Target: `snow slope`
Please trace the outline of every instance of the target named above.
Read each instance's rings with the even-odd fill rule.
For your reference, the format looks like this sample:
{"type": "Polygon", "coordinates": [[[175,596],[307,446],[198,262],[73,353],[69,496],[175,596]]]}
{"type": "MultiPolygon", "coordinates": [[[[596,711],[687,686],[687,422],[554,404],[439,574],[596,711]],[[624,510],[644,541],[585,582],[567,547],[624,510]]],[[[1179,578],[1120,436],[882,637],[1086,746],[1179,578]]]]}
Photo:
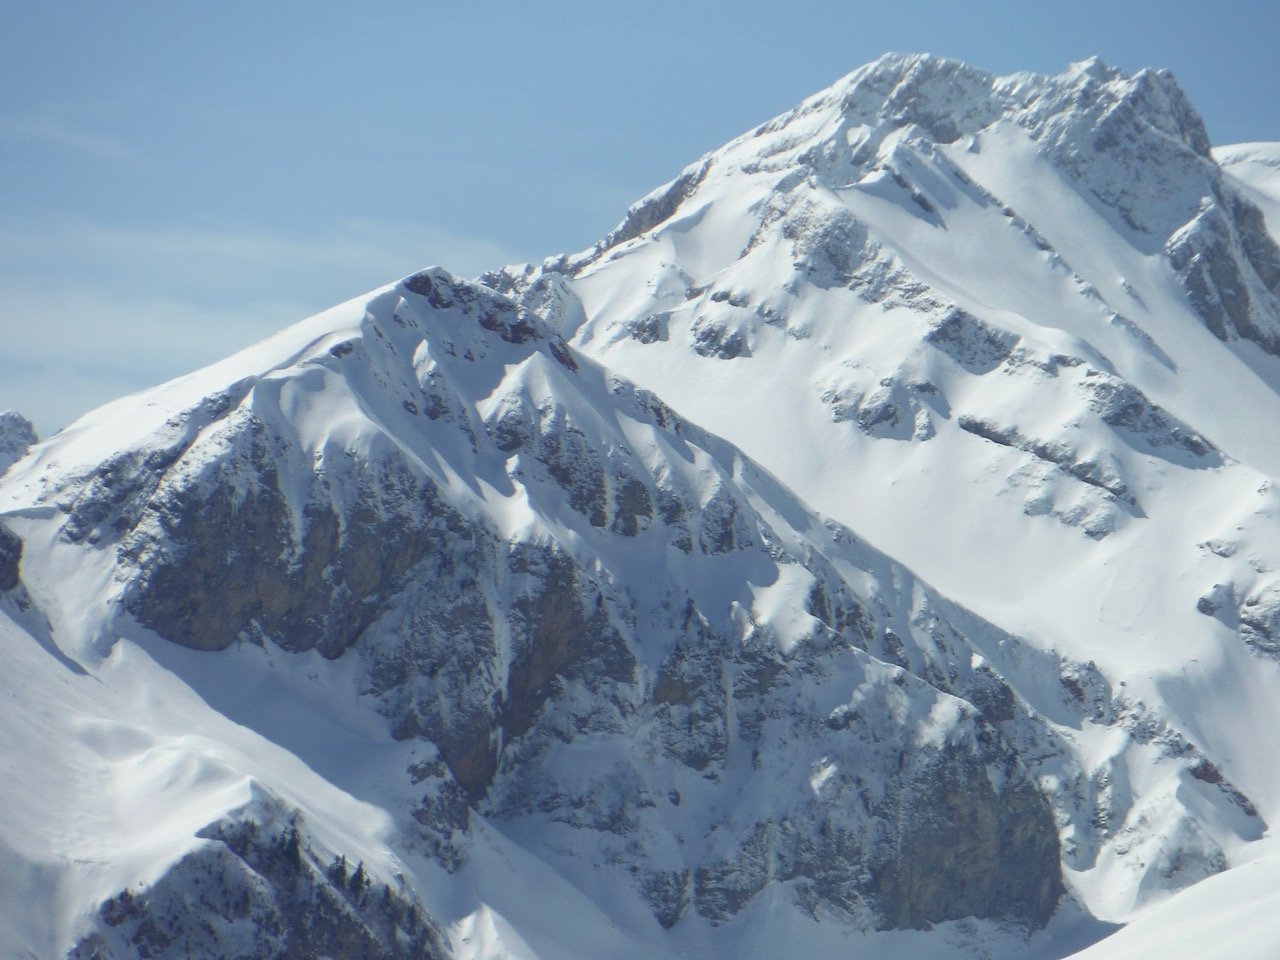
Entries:
{"type": "Polygon", "coordinates": [[[1280,235],[1280,143],[1246,143],[1217,148],[1213,152],[1214,159],[1230,176],[1244,185],[1251,200],[1264,212],[1272,237],[1280,235]]]}
{"type": "Polygon", "coordinates": [[[1235,958],[1242,960],[1266,960],[1275,956],[1280,939],[1280,903],[1278,899],[1280,864],[1271,849],[1247,862],[1181,892],[1143,914],[1131,924],[1088,949],[1072,955],[1072,960],[1144,960],[1175,956],[1186,956],[1213,960],[1235,958]]]}
{"type": "MultiPolygon", "coordinates": [[[[988,923],[958,930],[957,948],[995,936],[1012,950],[1054,916],[1062,896],[1055,811],[1037,789],[1013,744],[1036,744],[1041,765],[1074,769],[1061,726],[1082,722],[1079,708],[1053,686],[1049,724],[1009,684],[1021,687],[1014,641],[941,598],[849,533],[810,513],[781,486],[716,437],[584,358],[493,291],[429,270],[301,324],[222,364],[95,412],[32,451],[3,486],[5,535],[21,539],[20,583],[8,589],[6,643],[27,672],[11,705],[14,727],[39,726],[8,744],[15,769],[58,755],[3,840],[18,862],[38,861],[22,897],[54,922],[26,925],[10,916],[16,942],[33,955],[125,956],[158,939],[176,955],[217,943],[265,953],[297,943],[252,940],[250,930],[291,928],[308,902],[348,936],[464,953],[474,938],[529,945],[539,956],[598,956],[648,943],[656,957],[695,942],[704,953],[740,952],[736,933],[777,928],[821,943],[879,927],[914,928],[977,916],[988,923]],[[327,878],[334,857],[361,865],[434,924],[429,940],[414,940],[386,909],[338,891],[327,878]],[[572,902],[593,919],[576,947],[548,903],[572,902]],[[197,908],[218,917],[213,934],[175,922],[197,908]],[[510,891],[511,859],[537,889],[510,891]]],[[[1190,753],[1161,764],[1163,776],[1204,793],[1203,802],[1231,806],[1218,786],[1194,788],[1190,753]]],[[[1081,922],[1073,906],[1045,937],[1081,922]]],[[[1225,832],[1257,830],[1247,814],[1225,832]]]]}
{"type": "Polygon", "coordinates": [[[0,481],[0,643],[10,680],[0,699],[6,821],[0,824],[0,938],[16,957],[251,955],[522,958],[827,955],[1137,957],[1192,943],[1208,955],[1229,931],[1266,956],[1274,861],[1267,826],[1280,814],[1280,755],[1272,739],[1280,674],[1280,442],[1266,426],[1280,413],[1280,280],[1273,145],[1210,149],[1199,119],[1169,74],[1077,63],[1059,77],[998,77],[940,58],[889,55],[712,154],[645,199],[594,249],[463,281],[434,268],[341,305],[208,369],[97,410],[28,452],[0,481]]]}
{"type": "MultiPolygon", "coordinates": [[[[733,441],[804,498],[1032,646],[1095,664],[1109,686],[1150,707],[1214,757],[1272,821],[1280,798],[1274,745],[1252,734],[1274,723],[1275,493],[1280,447],[1267,425],[1280,413],[1276,340],[1280,262],[1259,213],[1271,214],[1273,148],[1258,144],[1218,152],[1227,174],[1214,164],[1200,122],[1169,74],[1149,70],[1130,77],[1090,60],[1057,77],[997,77],[937,58],[888,56],[707,157],[633,207],[616,231],[590,251],[486,277],[544,312],[576,346],[664,397],[677,410],[733,441]]],[[[1142,872],[1126,834],[1151,816],[1136,802],[1105,827],[1112,848],[1073,881],[1095,914],[1120,921],[1168,886],[1142,872]]],[[[1114,782],[1105,748],[1084,760],[1096,783],[1114,782]]]]}

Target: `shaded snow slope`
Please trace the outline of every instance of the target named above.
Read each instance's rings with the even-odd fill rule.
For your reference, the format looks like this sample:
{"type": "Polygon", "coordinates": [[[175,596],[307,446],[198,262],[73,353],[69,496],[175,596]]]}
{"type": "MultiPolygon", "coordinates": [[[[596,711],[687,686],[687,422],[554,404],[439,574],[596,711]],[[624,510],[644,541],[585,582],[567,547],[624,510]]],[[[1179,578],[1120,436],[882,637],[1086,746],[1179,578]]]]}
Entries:
{"type": "Polygon", "coordinates": [[[1086,950],[1072,955],[1072,960],[1154,960],[1174,956],[1195,957],[1202,960],[1270,960],[1280,942],[1280,862],[1271,851],[1186,890],[1155,907],[1126,928],[1086,950]]]}

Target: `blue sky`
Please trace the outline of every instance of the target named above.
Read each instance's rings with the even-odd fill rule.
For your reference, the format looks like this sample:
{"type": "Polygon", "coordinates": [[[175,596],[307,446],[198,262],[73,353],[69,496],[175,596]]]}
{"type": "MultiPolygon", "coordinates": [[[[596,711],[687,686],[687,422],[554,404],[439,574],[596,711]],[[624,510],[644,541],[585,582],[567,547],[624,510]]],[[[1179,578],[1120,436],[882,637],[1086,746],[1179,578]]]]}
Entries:
{"type": "Polygon", "coordinates": [[[618,221],[628,204],[705,152],[888,50],[933,52],[961,58],[988,70],[1054,72],[1093,53],[1127,70],[1149,65],[1171,68],[1202,112],[1215,143],[1280,139],[1280,2],[897,2],[516,3],[512,2],[343,4],[314,2],[0,2],[0,407],[24,410],[46,433],[95,404],[207,363],[300,317],[430,262],[470,275],[490,265],[586,247],[618,221]]]}

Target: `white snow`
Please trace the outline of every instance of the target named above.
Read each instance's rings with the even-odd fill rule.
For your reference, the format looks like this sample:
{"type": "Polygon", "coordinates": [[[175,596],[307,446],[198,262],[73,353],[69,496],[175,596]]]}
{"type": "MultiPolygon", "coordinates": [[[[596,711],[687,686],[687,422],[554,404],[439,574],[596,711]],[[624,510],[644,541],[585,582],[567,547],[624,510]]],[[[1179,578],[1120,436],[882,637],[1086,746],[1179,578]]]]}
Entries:
{"type": "Polygon", "coordinates": [[[1245,187],[1251,200],[1261,208],[1266,218],[1269,229],[1273,236],[1280,237],[1280,143],[1273,142],[1245,143],[1221,147],[1214,150],[1214,158],[1225,171],[1245,187]]]}
{"type": "Polygon", "coordinates": [[[1194,957],[1198,960],[1272,960],[1280,943],[1280,859],[1269,849],[1265,854],[1190,887],[1139,915],[1132,923],[1093,946],[1070,955],[1070,960],[1163,960],[1170,957],[1194,957]]]}
{"type": "MultiPolygon", "coordinates": [[[[1223,344],[1190,308],[1156,239],[1126,223],[1081,183],[1129,182],[1158,221],[1194,213],[1203,181],[1138,181],[1102,154],[1075,180],[1029,135],[1027,113],[997,113],[976,132],[937,147],[908,124],[875,138],[844,114],[863,76],[857,73],[792,112],[702,160],[708,173],[668,221],[602,257],[578,259],[569,283],[587,317],[573,339],[580,348],[661,396],[681,413],[735,443],[821,512],[840,520],[951,596],[1038,648],[1097,663],[1111,683],[1171,722],[1211,755],[1272,821],[1280,812],[1280,748],[1256,732],[1274,728],[1277,665],[1254,656],[1220,621],[1197,613],[1197,600],[1219,582],[1257,591],[1280,562],[1270,490],[1280,471],[1280,435],[1264,426],[1280,419],[1280,362],[1246,342],[1223,344]],[[837,264],[813,262],[805,273],[792,266],[810,234],[833,228],[891,269],[899,264],[938,297],[1003,332],[1033,364],[971,372],[921,346],[932,317],[920,304],[851,294],[837,264]],[[1115,438],[1093,414],[1087,389],[1103,375],[1117,376],[1224,451],[1224,460],[1199,468],[1180,455],[1162,457],[1115,438]],[[1075,438],[1073,457],[1109,465],[1141,505],[1129,514],[1049,466],[955,427],[965,414],[996,419],[1029,437],[1075,438]],[[924,381],[946,395],[945,409],[923,403],[903,432],[879,438],[832,414],[834,404],[891,396],[884,385],[924,381]],[[750,352],[728,360],[690,349],[711,320],[742,332],[750,352]],[[1249,558],[1222,556],[1200,545],[1223,536],[1243,537],[1249,558]],[[863,178],[841,152],[866,142],[879,159],[863,178]],[[646,343],[628,333],[639,318],[661,317],[667,336],[646,343]],[[805,183],[787,179],[796,157],[816,155],[805,183]],[[1086,367],[1052,369],[1055,354],[1081,358],[1086,367]],[[796,223],[794,233],[768,228],[771,216],[796,223]]],[[[1128,843],[1117,840],[1095,868],[1072,877],[1073,889],[1099,917],[1120,920],[1163,892],[1131,871],[1128,843]]],[[[1218,149],[1214,156],[1265,213],[1274,234],[1280,221],[1280,148],[1270,143],[1218,149]]],[[[1044,93],[1044,79],[1024,76],[995,82],[1017,104],[1044,93]]],[[[918,98],[951,97],[950,116],[978,105],[940,79],[918,98]]],[[[1131,827],[1154,838],[1186,827],[1143,820],[1138,804],[1131,827]]],[[[1069,85],[1106,73],[1095,61],[1068,75],[1069,85]]],[[[1170,787],[1132,785],[1155,802],[1170,787]]],[[[1233,863],[1251,854],[1223,835],[1233,863]]],[[[1142,751],[1120,744],[1132,771],[1142,751]]]]}

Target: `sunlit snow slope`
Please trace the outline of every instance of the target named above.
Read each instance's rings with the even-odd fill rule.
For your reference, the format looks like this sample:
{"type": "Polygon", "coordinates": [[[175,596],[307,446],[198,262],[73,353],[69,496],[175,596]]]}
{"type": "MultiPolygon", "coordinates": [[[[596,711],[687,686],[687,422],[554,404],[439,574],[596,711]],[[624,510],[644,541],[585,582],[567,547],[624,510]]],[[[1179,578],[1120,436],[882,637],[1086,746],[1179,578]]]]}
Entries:
{"type": "MultiPolygon", "coordinates": [[[[703,159],[633,207],[616,231],[590,251],[487,277],[546,314],[576,346],[664,397],[674,408],[738,444],[816,508],[842,521],[1031,646],[1095,663],[1109,691],[1152,708],[1215,758],[1272,821],[1280,800],[1280,764],[1265,731],[1274,723],[1280,593],[1275,478],[1279,469],[1280,258],[1275,245],[1277,148],[1262,143],[1211,153],[1203,125],[1170,75],[1155,70],[1127,76],[1093,60],[1055,77],[993,75],[937,58],[888,56],[703,159]]],[[[1083,858],[1077,889],[1097,914],[1121,920],[1163,886],[1149,871],[1126,835],[1150,829],[1152,817],[1134,791],[1141,768],[1123,760],[1131,734],[1080,743],[1088,781],[1120,803],[1105,816],[1103,855],[1083,858]]]]}

